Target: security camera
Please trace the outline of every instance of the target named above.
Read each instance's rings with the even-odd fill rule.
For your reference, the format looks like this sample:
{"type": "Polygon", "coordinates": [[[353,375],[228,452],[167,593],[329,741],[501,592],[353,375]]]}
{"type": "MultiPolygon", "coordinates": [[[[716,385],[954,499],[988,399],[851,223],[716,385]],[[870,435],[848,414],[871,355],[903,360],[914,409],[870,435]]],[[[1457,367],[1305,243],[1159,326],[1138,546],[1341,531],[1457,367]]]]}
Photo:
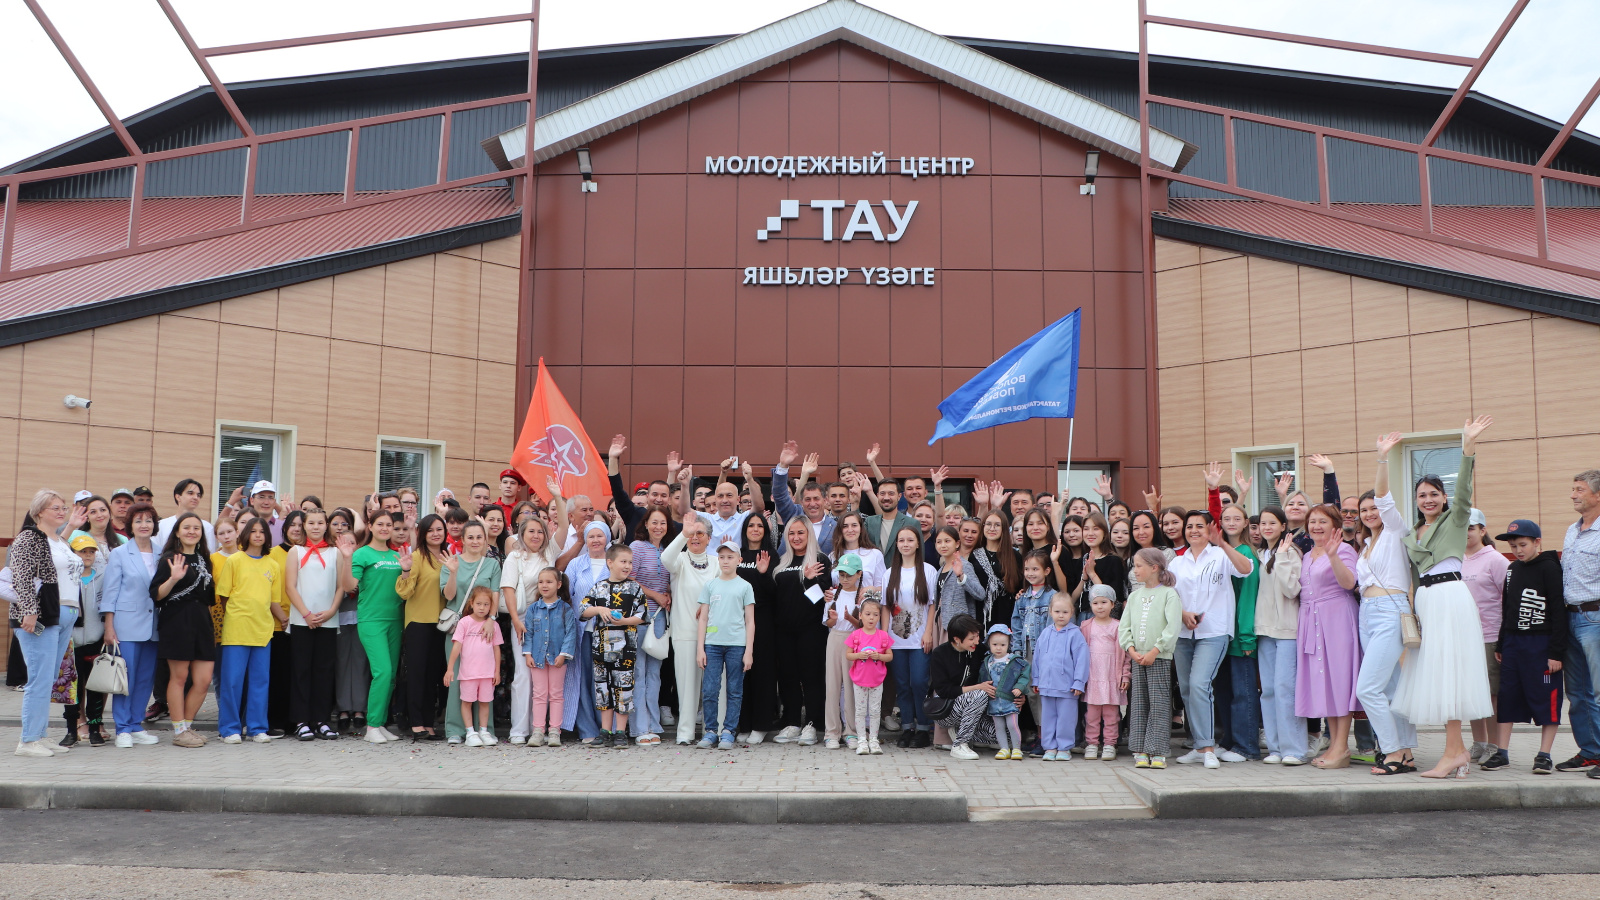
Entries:
{"type": "Polygon", "coordinates": [[[92,401],[88,399],[69,394],[63,399],[64,406],[70,409],[75,408],[89,409],[91,405],[92,401]]]}

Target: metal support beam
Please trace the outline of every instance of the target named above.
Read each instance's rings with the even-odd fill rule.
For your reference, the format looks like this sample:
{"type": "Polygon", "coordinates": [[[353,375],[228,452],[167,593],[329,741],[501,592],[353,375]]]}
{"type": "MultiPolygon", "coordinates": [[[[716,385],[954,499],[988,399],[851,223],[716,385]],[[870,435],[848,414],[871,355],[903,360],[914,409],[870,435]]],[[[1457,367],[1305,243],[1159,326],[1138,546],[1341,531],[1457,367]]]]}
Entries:
{"type": "Polygon", "coordinates": [[[1549,167],[1579,124],[1600,97],[1600,78],[1595,83],[1582,100],[1549,146],[1539,159],[1537,166],[1541,168],[1549,167]]]}
{"type": "Polygon", "coordinates": [[[534,20],[534,14],[515,14],[509,15],[386,28],[212,47],[199,50],[204,56],[211,57],[366,39],[513,23],[534,20]]]}
{"type": "Polygon", "coordinates": [[[1462,66],[1471,66],[1476,62],[1475,58],[1455,55],[1413,50],[1287,33],[1270,31],[1191,20],[1158,16],[1149,16],[1144,20],[1153,24],[1314,46],[1423,61],[1462,66]]]}
{"type": "Polygon", "coordinates": [[[45,13],[37,0],[23,0],[47,34],[120,140],[128,155],[136,157],[142,155],[142,151],[59,32],[45,13]]]}
{"type": "Polygon", "coordinates": [[[1431,147],[1447,125],[1519,17],[1529,4],[1530,0],[1516,0],[1515,4],[1491,39],[1483,52],[1472,66],[1423,141],[1422,146],[1431,147]]]}
{"type": "Polygon", "coordinates": [[[519,239],[519,260],[517,346],[517,371],[515,375],[514,425],[510,440],[514,444],[522,428],[534,387],[538,358],[533,355],[534,271],[534,241],[535,167],[533,156],[537,110],[538,47],[540,0],[532,0],[527,90],[528,104],[527,112],[524,162],[521,183],[512,182],[521,192],[521,225],[519,239]]]}
{"type": "Polygon", "coordinates": [[[251,137],[256,134],[215,72],[209,61],[192,37],[186,26],[168,0],[156,0],[193,59],[199,67],[231,118],[244,136],[251,137]]]}

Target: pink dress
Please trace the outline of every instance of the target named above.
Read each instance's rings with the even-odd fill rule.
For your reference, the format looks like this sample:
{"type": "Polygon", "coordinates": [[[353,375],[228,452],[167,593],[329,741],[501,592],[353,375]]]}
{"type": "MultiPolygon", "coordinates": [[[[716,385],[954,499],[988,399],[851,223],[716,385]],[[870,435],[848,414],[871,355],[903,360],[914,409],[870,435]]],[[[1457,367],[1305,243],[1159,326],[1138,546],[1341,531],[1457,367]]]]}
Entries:
{"type": "Polygon", "coordinates": [[[1122,679],[1130,675],[1130,658],[1118,641],[1118,622],[1112,619],[1103,626],[1092,619],[1082,622],[1080,627],[1089,649],[1090,657],[1089,676],[1083,701],[1087,705],[1122,705],[1128,703],[1126,691],[1121,688],[1122,679]]]}

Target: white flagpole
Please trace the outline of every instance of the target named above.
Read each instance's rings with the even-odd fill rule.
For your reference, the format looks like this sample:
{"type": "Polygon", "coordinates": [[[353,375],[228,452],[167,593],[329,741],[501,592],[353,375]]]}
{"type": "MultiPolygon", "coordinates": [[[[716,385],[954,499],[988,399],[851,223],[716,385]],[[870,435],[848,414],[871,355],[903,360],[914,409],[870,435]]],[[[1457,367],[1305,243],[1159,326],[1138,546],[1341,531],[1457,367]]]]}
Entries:
{"type": "Polygon", "coordinates": [[[1075,417],[1069,419],[1069,443],[1067,453],[1067,481],[1066,492],[1068,496],[1062,500],[1064,504],[1071,501],[1071,488],[1070,483],[1072,454],[1073,434],[1075,423],[1075,417]]]}

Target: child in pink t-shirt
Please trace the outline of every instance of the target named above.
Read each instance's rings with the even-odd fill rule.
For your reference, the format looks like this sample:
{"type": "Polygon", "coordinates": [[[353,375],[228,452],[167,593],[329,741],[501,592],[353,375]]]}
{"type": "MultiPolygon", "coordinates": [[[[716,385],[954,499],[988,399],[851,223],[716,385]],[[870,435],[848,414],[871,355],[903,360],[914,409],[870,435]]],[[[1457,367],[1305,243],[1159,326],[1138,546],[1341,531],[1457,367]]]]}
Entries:
{"type": "Polygon", "coordinates": [[[1081,630],[1090,654],[1089,676],[1083,698],[1086,720],[1085,731],[1087,743],[1084,759],[1115,760],[1119,729],[1120,707],[1128,702],[1127,691],[1130,681],[1131,658],[1118,642],[1118,621],[1111,618],[1116,592],[1108,585],[1096,585],[1092,588],[1090,603],[1093,617],[1081,623],[1081,630]]]}
{"type": "Polygon", "coordinates": [[[846,658],[851,661],[850,678],[852,682],[859,739],[856,751],[858,755],[882,754],[878,738],[884,680],[887,672],[887,664],[892,658],[892,636],[878,628],[883,606],[875,599],[864,599],[857,612],[861,627],[850,633],[846,640],[846,658]]]}
{"type": "Polygon", "coordinates": [[[450,685],[459,665],[460,695],[463,722],[466,727],[465,747],[480,747],[486,744],[482,734],[492,735],[492,704],[494,688],[500,681],[499,655],[503,637],[493,617],[495,606],[494,597],[489,588],[479,585],[472,590],[468,604],[471,614],[459,620],[453,635],[453,646],[443,684],[450,685]],[[473,705],[476,701],[479,708],[478,721],[484,723],[480,730],[474,730],[473,705]]]}

